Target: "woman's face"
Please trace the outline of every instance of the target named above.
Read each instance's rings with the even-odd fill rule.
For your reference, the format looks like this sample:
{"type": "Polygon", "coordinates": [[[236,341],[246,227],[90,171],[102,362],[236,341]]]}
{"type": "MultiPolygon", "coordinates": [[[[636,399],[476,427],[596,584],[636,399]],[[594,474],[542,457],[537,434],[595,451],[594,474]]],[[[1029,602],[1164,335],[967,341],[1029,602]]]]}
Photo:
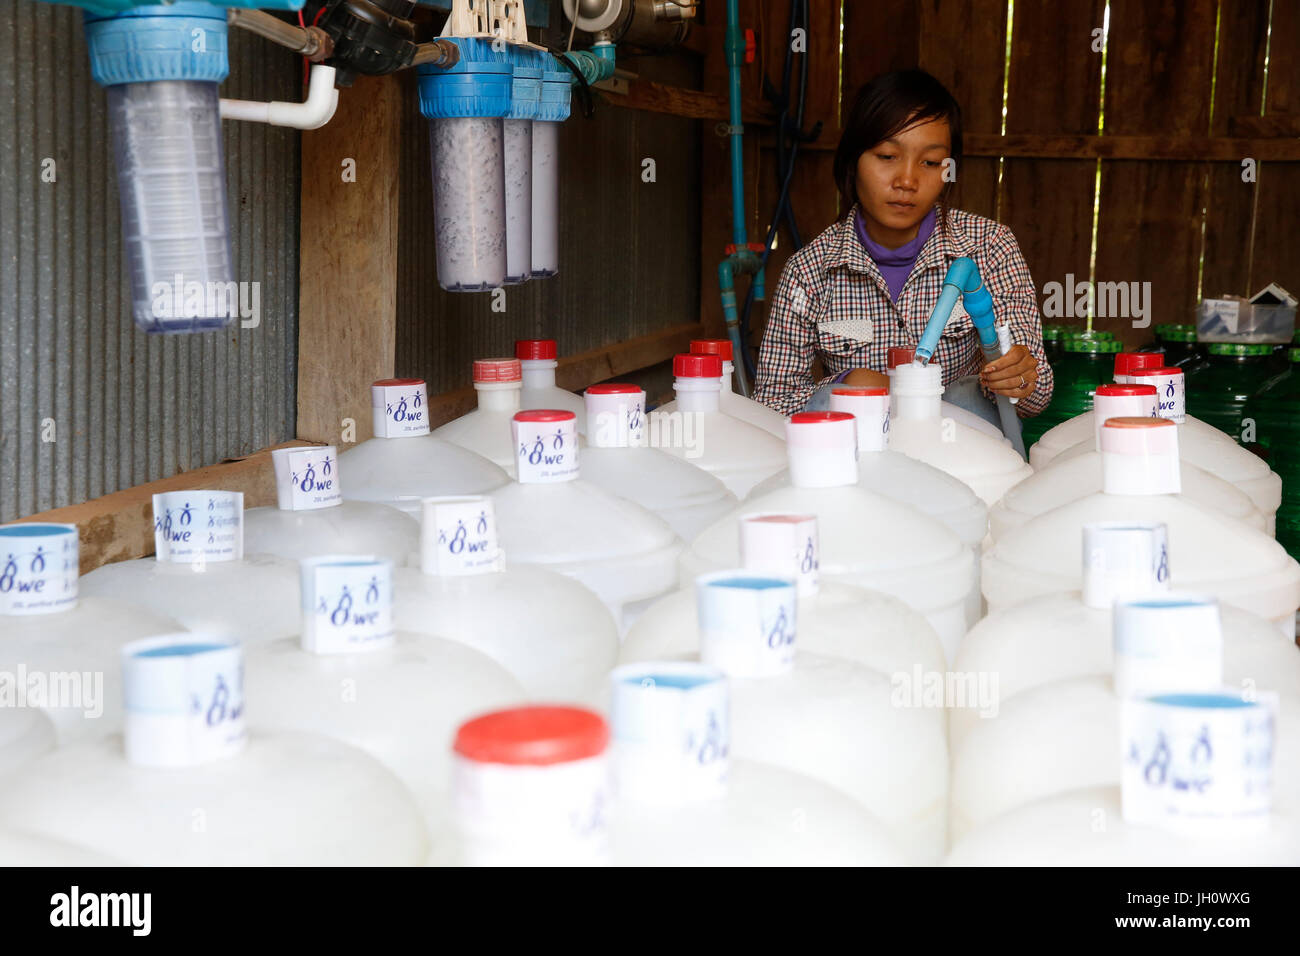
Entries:
{"type": "Polygon", "coordinates": [[[921,221],[935,204],[945,185],[943,178],[943,160],[950,155],[951,139],[949,124],[945,118],[916,123],[862,153],[857,165],[856,192],[864,214],[868,233],[874,240],[888,247],[895,248],[915,238],[921,221]]]}

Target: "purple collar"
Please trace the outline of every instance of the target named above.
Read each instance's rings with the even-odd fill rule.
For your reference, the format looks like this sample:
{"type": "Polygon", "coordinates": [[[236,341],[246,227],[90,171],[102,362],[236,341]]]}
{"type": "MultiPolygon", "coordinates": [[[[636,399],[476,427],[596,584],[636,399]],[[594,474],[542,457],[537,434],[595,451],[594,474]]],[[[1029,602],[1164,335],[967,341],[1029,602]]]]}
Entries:
{"type": "Polygon", "coordinates": [[[934,231],[937,219],[936,208],[932,207],[921,222],[916,237],[898,248],[890,249],[872,240],[867,233],[864,219],[860,207],[856,213],[856,230],[859,240],[868,254],[876,263],[886,281],[892,299],[897,299],[924,245],[934,231]]]}

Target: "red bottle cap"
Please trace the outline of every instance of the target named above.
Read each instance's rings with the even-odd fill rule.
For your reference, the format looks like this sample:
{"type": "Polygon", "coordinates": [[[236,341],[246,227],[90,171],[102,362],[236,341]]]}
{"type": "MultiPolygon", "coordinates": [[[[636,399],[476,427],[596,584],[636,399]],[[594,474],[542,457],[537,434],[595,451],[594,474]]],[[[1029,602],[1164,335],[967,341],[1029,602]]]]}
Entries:
{"type": "Polygon", "coordinates": [[[522,380],[521,366],[518,359],[508,358],[479,359],[473,362],[473,383],[506,383],[522,380]]]}
{"type": "Polygon", "coordinates": [[[630,383],[605,383],[591,386],[585,390],[585,394],[599,395],[620,394],[634,394],[642,391],[641,387],[630,383]]]}
{"type": "Polygon", "coordinates": [[[520,411],[514,414],[513,420],[520,422],[547,422],[576,421],[576,415],[573,411],[554,409],[532,409],[520,411]]]}
{"type": "Polygon", "coordinates": [[[720,378],[722,374],[722,359],[716,355],[678,354],[673,358],[673,372],[675,377],[684,378],[720,378]]]}
{"type": "Polygon", "coordinates": [[[515,341],[515,358],[522,360],[554,360],[557,356],[557,342],[552,339],[527,339],[515,341]]]}
{"type": "Polygon", "coordinates": [[[890,347],[887,352],[887,366],[890,370],[901,365],[910,364],[915,359],[915,349],[911,348],[895,347],[890,347]]]}
{"type": "Polygon", "coordinates": [[[708,354],[717,355],[724,361],[733,361],[733,347],[730,339],[697,339],[690,342],[690,354],[708,354]]]}
{"type": "Polygon", "coordinates": [[[610,735],[607,723],[600,715],[582,708],[554,706],[533,706],[496,711],[461,724],[452,747],[457,754],[478,762],[514,765],[549,765],[580,760],[600,755],[606,749],[610,735]]]}

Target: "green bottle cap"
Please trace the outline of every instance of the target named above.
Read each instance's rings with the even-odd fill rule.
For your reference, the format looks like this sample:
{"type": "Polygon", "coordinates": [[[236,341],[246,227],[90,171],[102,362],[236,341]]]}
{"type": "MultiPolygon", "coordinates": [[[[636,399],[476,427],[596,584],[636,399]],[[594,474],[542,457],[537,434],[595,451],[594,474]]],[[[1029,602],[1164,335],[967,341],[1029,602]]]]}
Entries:
{"type": "Polygon", "coordinates": [[[1273,346],[1269,344],[1210,343],[1207,347],[1208,353],[1212,355],[1237,357],[1264,356],[1272,354],[1273,346]]]}
{"type": "Polygon", "coordinates": [[[1155,326],[1155,337],[1159,340],[1173,342],[1194,343],[1197,339],[1195,326],[1190,324],[1172,323],[1166,323],[1155,326]]]}
{"type": "Polygon", "coordinates": [[[1114,354],[1120,352],[1122,347],[1119,342],[1086,335],[1077,335],[1067,336],[1064,342],[1064,351],[1074,353],[1101,354],[1114,354]]]}

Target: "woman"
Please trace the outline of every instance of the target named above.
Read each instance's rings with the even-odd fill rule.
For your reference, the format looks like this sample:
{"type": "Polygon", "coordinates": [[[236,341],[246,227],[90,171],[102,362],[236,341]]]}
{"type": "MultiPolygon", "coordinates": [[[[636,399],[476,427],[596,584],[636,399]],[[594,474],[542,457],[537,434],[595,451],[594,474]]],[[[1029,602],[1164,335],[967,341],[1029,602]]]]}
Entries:
{"type": "Polygon", "coordinates": [[[973,325],[962,307],[955,308],[931,360],[942,365],[946,399],[997,422],[990,392],[1016,398],[1021,416],[1038,415],[1051,399],[1053,380],[1043,349],[1041,322],[1033,282],[1013,235],[1004,225],[946,205],[952,177],[961,152],[961,119],[958,104],[938,80],[922,70],[908,70],[881,75],[859,91],[834,158],[834,175],[848,213],[787,261],[775,292],[762,344],[755,385],[755,398],[784,414],[827,406],[830,387],[837,383],[883,385],[889,347],[916,347],[953,258],[971,256],[992,296],[996,322],[1009,324],[1013,348],[994,362],[986,363],[973,325]],[[810,372],[814,356],[820,359],[828,375],[816,382],[810,372]]]}

